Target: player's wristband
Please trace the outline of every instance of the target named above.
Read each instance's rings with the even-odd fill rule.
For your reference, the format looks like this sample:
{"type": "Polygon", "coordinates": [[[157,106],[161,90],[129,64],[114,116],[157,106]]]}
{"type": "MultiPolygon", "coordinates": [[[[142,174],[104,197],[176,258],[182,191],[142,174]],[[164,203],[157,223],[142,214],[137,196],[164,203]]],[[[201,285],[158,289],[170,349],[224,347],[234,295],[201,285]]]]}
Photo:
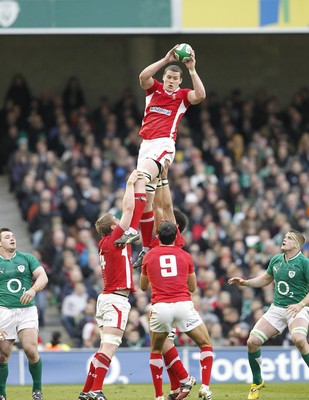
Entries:
{"type": "Polygon", "coordinates": [[[131,181],[129,181],[128,180],[127,185],[133,185],[135,184],[131,181]]]}
{"type": "Polygon", "coordinates": [[[169,185],[168,179],[162,179],[162,186],[166,186],[169,185]]]}
{"type": "Polygon", "coordinates": [[[301,304],[303,308],[307,306],[306,305],[304,301],[300,301],[299,304],[301,304]]]}
{"type": "Polygon", "coordinates": [[[35,285],[34,285],[30,288],[32,289],[36,292],[40,291],[40,290],[39,286],[35,285]]]}
{"type": "Polygon", "coordinates": [[[244,281],[243,282],[243,286],[248,286],[249,287],[250,286],[248,281],[246,280],[244,281]]]}
{"type": "Polygon", "coordinates": [[[191,69],[193,70],[189,69],[189,74],[191,75],[195,75],[197,73],[195,69],[191,69]]]}

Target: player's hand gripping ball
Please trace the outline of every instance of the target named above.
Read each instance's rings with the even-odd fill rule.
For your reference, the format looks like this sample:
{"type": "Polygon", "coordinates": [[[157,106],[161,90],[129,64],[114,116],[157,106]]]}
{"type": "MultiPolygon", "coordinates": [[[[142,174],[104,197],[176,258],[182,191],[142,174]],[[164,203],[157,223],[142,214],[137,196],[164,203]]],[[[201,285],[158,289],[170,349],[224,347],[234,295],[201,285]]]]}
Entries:
{"type": "Polygon", "coordinates": [[[177,60],[182,62],[185,63],[190,61],[191,53],[192,49],[190,45],[186,43],[181,43],[175,50],[175,57],[177,60]]]}

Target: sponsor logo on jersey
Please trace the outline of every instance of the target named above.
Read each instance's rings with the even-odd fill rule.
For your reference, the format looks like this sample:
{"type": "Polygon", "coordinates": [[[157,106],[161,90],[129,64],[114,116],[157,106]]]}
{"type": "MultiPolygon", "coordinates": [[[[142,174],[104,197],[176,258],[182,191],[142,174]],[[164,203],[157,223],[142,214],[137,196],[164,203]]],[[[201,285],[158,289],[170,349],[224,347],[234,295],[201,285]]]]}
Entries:
{"type": "Polygon", "coordinates": [[[25,270],[25,266],[23,265],[19,265],[17,268],[19,272],[23,273],[25,270]]]}
{"type": "Polygon", "coordinates": [[[4,268],[2,269],[0,269],[0,273],[4,274],[4,268]]]}
{"type": "Polygon", "coordinates": [[[277,273],[279,269],[280,267],[281,269],[282,263],[281,261],[279,264],[275,264],[273,267],[274,271],[277,273]]]}
{"type": "Polygon", "coordinates": [[[294,277],[296,273],[294,272],[296,271],[289,271],[288,274],[289,277],[292,278],[294,277]]]}
{"type": "Polygon", "coordinates": [[[171,110],[164,109],[160,107],[155,106],[151,106],[153,107],[150,107],[150,112],[155,112],[161,114],[163,114],[169,116],[173,113],[172,112],[171,110]]]}

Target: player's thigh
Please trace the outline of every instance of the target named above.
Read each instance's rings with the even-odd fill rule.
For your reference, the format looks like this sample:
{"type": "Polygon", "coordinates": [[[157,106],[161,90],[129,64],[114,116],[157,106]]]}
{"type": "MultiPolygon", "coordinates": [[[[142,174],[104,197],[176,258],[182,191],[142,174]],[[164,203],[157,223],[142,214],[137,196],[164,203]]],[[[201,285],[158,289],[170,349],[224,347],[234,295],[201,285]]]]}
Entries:
{"type": "Polygon", "coordinates": [[[209,334],[206,326],[203,321],[202,323],[190,331],[186,332],[187,335],[201,348],[205,346],[209,346],[211,345],[211,341],[209,335],[209,334]]]}
{"type": "Polygon", "coordinates": [[[38,331],[39,327],[38,316],[38,311],[36,306],[31,306],[33,307],[29,307],[21,308],[17,320],[17,330],[18,334],[23,330],[28,329],[32,329],[38,331]]]}
{"type": "Polygon", "coordinates": [[[202,323],[202,320],[199,314],[196,310],[192,301],[184,301],[175,303],[174,319],[176,326],[180,332],[184,332],[185,333],[191,331],[202,323]]]}
{"type": "Polygon", "coordinates": [[[156,351],[161,352],[164,354],[164,352],[163,348],[166,341],[167,336],[167,332],[156,332],[150,331],[150,335],[151,349],[152,351],[156,351]]]}
{"type": "Polygon", "coordinates": [[[15,316],[15,309],[11,309],[3,307],[0,307],[0,328],[4,330],[6,334],[5,338],[9,340],[16,340],[17,336],[16,331],[17,322],[15,316]]]}
{"type": "Polygon", "coordinates": [[[285,308],[275,306],[272,304],[267,311],[257,323],[254,329],[260,329],[261,326],[265,332],[270,339],[272,333],[272,337],[273,336],[284,331],[288,324],[287,319],[287,314],[285,308]]]}
{"type": "Polygon", "coordinates": [[[165,332],[169,333],[172,329],[173,327],[172,326],[174,317],[173,310],[173,304],[175,303],[157,303],[152,306],[152,308],[150,318],[150,330],[153,332],[158,332],[160,333],[165,332]]]}
{"type": "Polygon", "coordinates": [[[299,312],[295,318],[291,317],[289,317],[288,323],[288,327],[289,331],[292,336],[293,341],[297,342],[301,341],[305,338],[307,338],[308,332],[309,318],[308,307],[305,307],[299,312]]]}
{"type": "MultiPolygon", "coordinates": [[[[270,319],[270,321],[266,319],[265,319],[263,315],[257,322],[251,331],[248,340],[248,344],[260,345],[267,341],[269,339],[279,334],[281,332],[273,325],[277,323],[276,322],[275,318],[270,319]]],[[[279,326],[278,323],[277,326],[279,326]]]]}
{"type": "Polygon", "coordinates": [[[100,294],[97,301],[97,305],[96,320],[100,328],[101,327],[114,327],[120,329],[125,330],[126,325],[128,320],[128,316],[131,308],[131,306],[127,298],[125,297],[114,294],[100,294]]]}
{"type": "Polygon", "coordinates": [[[35,352],[37,348],[38,344],[38,330],[34,328],[25,328],[27,329],[23,329],[18,332],[18,337],[25,352],[32,351],[30,352],[35,352]]]}
{"type": "Polygon", "coordinates": [[[143,141],[140,147],[137,163],[137,168],[142,170],[145,165],[146,159],[160,163],[163,167],[166,160],[168,160],[170,164],[173,162],[175,155],[175,143],[173,139],[167,138],[157,138],[159,139],[147,140],[143,140],[143,141]]]}

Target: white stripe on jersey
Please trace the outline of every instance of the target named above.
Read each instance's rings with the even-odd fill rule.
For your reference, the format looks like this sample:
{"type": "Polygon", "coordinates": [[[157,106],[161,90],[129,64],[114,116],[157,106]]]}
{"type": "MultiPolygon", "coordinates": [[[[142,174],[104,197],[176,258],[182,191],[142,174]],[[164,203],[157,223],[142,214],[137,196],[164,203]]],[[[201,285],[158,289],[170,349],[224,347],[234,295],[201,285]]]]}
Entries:
{"type": "Polygon", "coordinates": [[[170,134],[170,138],[174,139],[172,138],[174,138],[173,132],[174,133],[176,128],[176,124],[178,120],[180,115],[185,113],[187,109],[186,108],[183,101],[182,101],[179,107],[175,116],[175,118],[173,124],[171,128],[170,134]]]}
{"type": "Polygon", "coordinates": [[[131,286],[131,268],[128,256],[127,247],[128,246],[124,246],[123,250],[122,251],[122,256],[126,257],[125,258],[126,270],[126,276],[127,288],[130,288],[131,286]]]}

